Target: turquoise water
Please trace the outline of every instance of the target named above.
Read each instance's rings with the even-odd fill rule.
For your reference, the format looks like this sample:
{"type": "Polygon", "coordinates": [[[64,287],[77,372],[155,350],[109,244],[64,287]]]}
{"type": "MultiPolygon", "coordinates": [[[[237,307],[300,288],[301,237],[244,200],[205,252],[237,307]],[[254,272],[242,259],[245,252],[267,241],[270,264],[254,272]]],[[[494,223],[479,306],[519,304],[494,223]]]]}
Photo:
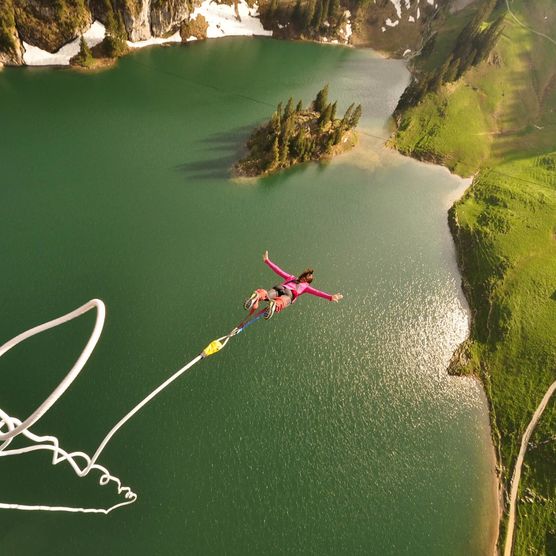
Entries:
{"type": "MultiPolygon", "coordinates": [[[[268,322],[262,320],[165,391],[119,432],[99,461],[140,495],[136,503],[106,516],[0,511],[0,547],[5,554],[263,554],[486,554],[490,548],[495,506],[487,411],[477,383],[447,376],[445,369],[453,350],[466,335],[467,317],[446,218],[449,200],[461,190],[461,181],[441,169],[406,159],[380,146],[386,122],[409,77],[401,62],[384,60],[368,51],[269,40],[226,39],[183,47],[151,49],[123,58],[113,70],[92,74],[50,70],[4,70],[0,75],[1,254],[3,291],[0,342],[99,296],[108,305],[107,324],[95,353],[73,386],[32,430],[57,436],[65,449],[92,452],[114,423],[164,379],[243,318],[242,301],[255,287],[270,287],[278,280],[260,260],[266,248],[275,262],[294,273],[313,265],[316,287],[346,295],[338,305],[304,295],[295,306],[268,322]],[[357,149],[325,165],[309,164],[258,181],[232,182],[227,173],[251,127],[269,116],[275,103],[291,96],[309,102],[326,81],[341,111],[352,101],[363,104],[362,139],[357,149]]],[[[81,350],[95,321],[92,314],[23,343],[0,359],[0,408],[23,419],[61,379],[81,350]]],[[[111,487],[99,487],[92,476],[78,480],[67,466],[52,467],[45,452],[0,460],[0,502],[108,507],[119,499],[111,487]]]]}

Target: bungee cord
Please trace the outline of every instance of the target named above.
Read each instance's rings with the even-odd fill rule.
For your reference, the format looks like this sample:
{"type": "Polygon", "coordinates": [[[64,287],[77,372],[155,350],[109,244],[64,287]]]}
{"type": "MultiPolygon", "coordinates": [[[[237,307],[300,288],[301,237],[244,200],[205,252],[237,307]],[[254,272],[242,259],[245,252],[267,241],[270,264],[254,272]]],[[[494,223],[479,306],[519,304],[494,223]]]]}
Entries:
{"type": "Polygon", "coordinates": [[[110,429],[98,446],[92,457],[83,452],[68,452],[60,447],[59,440],[54,436],[47,435],[41,436],[33,433],[28,429],[40,420],[57,401],[77,377],[91,355],[101,335],[106,315],[105,304],[99,299],[93,299],[80,307],[62,316],[32,328],[13,338],[0,347],[0,357],[18,344],[35,335],[70,321],[93,309],[97,311],[96,321],[90,337],[80,355],[66,376],[39,407],[23,421],[9,415],[0,408],[0,457],[14,456],[37,451],[52,451],[52,465],[66,461],[80,479],[94,470],[99,472],[99,483],[102,487],[112,483],[116,486],[117,493],[125,499],[107,508],[94,508],[40,505],[34,505],[0,502],[0,509],[12,509],[17,510],[107,514],[120,507],[131,504],[137,500],[137,494],[128,487],[123,485],[119,478],[111,474],[106,467],[96,463],[104,449],[119,429],[164,389],[200,361],[221,350],[232,338],[264,315],[264,309],[255,314],[255,310],[251,310],[246,318],[242,321],[228,334],[213,341],[198,355],[168,378],[136,405],[110,429]],[[23,436],[32,441],[31,445],[15,449],[7,449],[16,436],[23,436]]]}

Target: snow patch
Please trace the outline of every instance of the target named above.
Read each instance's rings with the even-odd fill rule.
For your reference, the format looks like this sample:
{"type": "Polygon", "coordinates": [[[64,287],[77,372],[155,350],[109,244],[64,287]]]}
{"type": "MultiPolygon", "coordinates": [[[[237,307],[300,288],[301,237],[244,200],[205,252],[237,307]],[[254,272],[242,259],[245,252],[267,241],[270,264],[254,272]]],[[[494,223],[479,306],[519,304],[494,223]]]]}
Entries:
{"type": "Polygon", "coordinates": [[[245,0],[241,0],[238,4],[238,11],[241,22],[237,19],[234,7],[224,4],[217,4],[211,0],[205,0],[200,6],[196,8],[191,17],[193,19],[202,14],[208,22],[207,38],[217,38],[225,36],[246,36],[259,35],[272,36],[272,31],[264,29],[258,17],[258,4],[254,4],[253,8],[249,8],[245,0]]]}
{"type": "Polygon", "coordinates": [[[131,41],[126,41],[128,46],[131,48],[141,48],[154,45],[158,45],[166,43],[182,43],[181,37],[179,31],[178,31],[171,36],[166,38],[158,37],[153,37],[145,40],[133,42],[131,41]]]}
{"type": "Polygon", "coordinates": [[[403,52],[402,57],[404,57],[408,54],[411,53],[411,49],[407,49],[403,52]]]}
{"type": "Polygon", "coordinates": [[[395,8],[397,13],[398,18],[401,18],[401,0],[391,0],[391,1],[395,8]]]}
{"type": "Polygon", "coordinates": [[[387,26],[392,27],[394,27],[398,25],[399,24],[399,20],[397,20],[393,22],[389,19],[391,18],[387,18],[385,22],[387,26]]]}
{"type": "Polygon", "coordinates": [[[418,20],[420,17],[420,9],[418,6],[417,10],[416,19],[418,20]]]}
{"type": "Polygon", "coordinates": [[[350,38],[352,35],[352,27],[350,19],[351,15],[350,11],[346,10],[343,14],[343,18],[345,22],[340,28],[338,32],[340,39],[346,44],[348,43],[350,38]]]}
{"type": "Polygon", "coordinates": [[[88,46],[92,48],[98,44],[104,39],[106,30],[104,25],[100,21],[95,20],[89,29],[85,32],[83,36],[88,46]]]}
{"type": "Polygon", "coordinates": [[[415,18],[413,16],[409,16],[408,19],[409,22],[415,22],[415,18]]]}
{"type": "MultiPolygon", "coordinates": [[[[65,65],[69,65],[70,59],[80,52],[80,36],[60,48],[57,52],[53,53],[48,52],[30,44],[23,42],[24,51],[23,58],[25,64],[31,66],[65,65]]],[[[105,27],[99,21],[95,21],[87,31],[83,35],[84,40],[89,47],[95,46],[103,40],[105,35],[105,27]]]]}
{"type": "Polygon", "coordinates": [[[386,29],[383,25],[383,27],[381,27],[381,31],[384,32],[386,31],[386,29]]]}

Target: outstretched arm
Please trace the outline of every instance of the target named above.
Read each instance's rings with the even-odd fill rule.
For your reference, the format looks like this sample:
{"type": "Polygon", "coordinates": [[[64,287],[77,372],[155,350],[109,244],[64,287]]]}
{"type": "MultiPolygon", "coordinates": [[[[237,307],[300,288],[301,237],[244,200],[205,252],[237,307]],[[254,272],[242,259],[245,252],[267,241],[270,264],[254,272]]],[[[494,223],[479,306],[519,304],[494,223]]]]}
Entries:
{"type": "Polygon", "coordinates": [[[330,301],[337,302],[343,298],[343,295],[339,293],[332,295],[317,289],[310,286],[306,288],[304,293],[308,293],[328,300],[330,301]]]}
{"type": "Polygon", "coordinates": [[[263,261],[277,274],[286,280],[291,280],[297,278],[293,275],[289,274],[288,273],[284,271],[269,259],[268,255],[268,251],[265,251],[264,255],[263,256],[263,261]]]}

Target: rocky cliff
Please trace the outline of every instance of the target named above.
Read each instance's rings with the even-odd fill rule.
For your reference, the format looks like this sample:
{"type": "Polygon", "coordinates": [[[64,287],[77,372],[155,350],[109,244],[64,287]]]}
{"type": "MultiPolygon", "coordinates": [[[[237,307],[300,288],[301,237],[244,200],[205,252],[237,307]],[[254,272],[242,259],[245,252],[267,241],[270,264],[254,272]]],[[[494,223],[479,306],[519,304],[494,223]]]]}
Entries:
{"type": "Polygon", "coordinates": [[[23,63],[23,50],[17,29],[15,24],[13,4],[11,0],[0,0],[0,64],[10,64],[19,65],[23,63]]]}
{"type": "MultiPolygon", "coordinates": [[[[298,38],[373,47],[390,55],[398,57],[409,55],[420,48],[430,22],[457,0],[318,0],[260,0],[259,11],[262,24],[280,38],[298,38]]],[[[50,53],[55,52],[84,33],[96,19],[106,25],[111,13],[124,22],[126,39],[133,42],[167,36],[191,24],[192,13],[204,0],[55,0],[0,0],[0,64],[23,65],[24,42],[50,53]]],[[[244,0],[212,0],[217,4],[233,5],[238,20],[244,0]]],[[[255,0],[246,0],[249,6],[255,6],[255,0]]]]}
{"type": "MultiPolygon", "coordinates": [[[[115,11],[122,14],[129,40],[134,42],[162,36],[175,31],[180,27],[181,23],[188,19],[193,7],[193,0],[113,0],[112,4],[115,11]]],[[[107,10],[107,0],[93,0],[91,4],[91,9],[95,18],[101,21],[105,21],[107,10]]]]}

